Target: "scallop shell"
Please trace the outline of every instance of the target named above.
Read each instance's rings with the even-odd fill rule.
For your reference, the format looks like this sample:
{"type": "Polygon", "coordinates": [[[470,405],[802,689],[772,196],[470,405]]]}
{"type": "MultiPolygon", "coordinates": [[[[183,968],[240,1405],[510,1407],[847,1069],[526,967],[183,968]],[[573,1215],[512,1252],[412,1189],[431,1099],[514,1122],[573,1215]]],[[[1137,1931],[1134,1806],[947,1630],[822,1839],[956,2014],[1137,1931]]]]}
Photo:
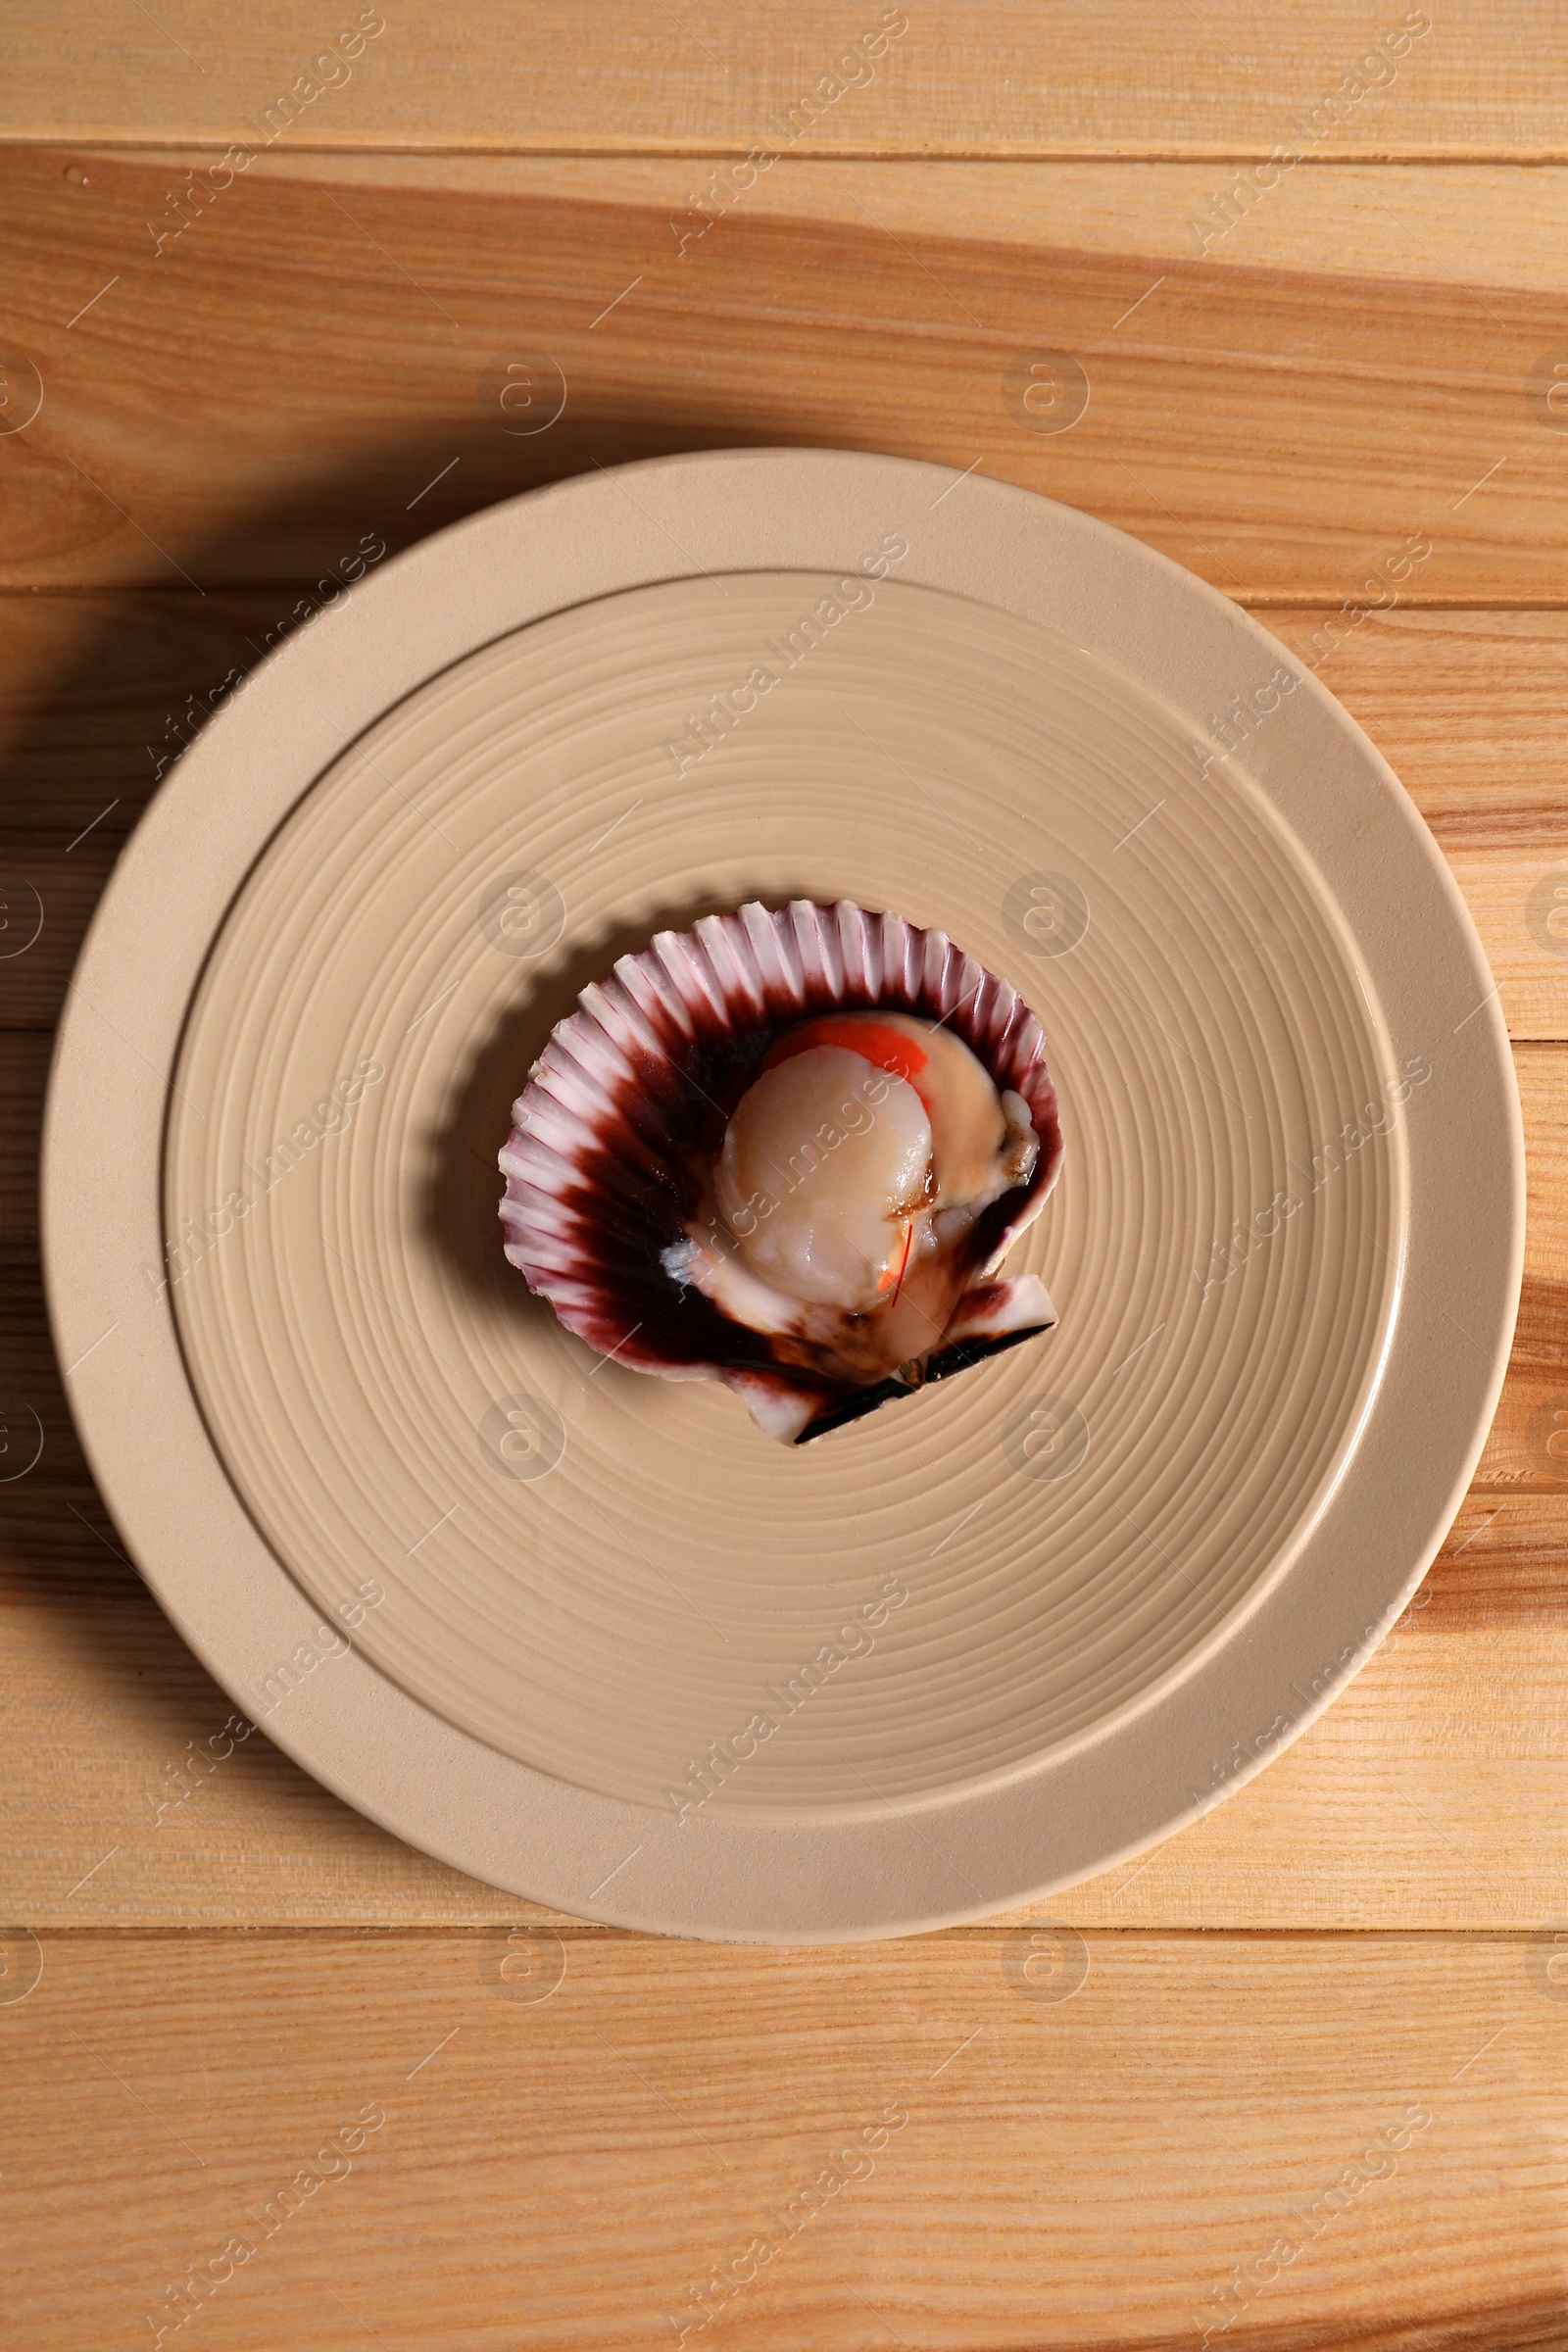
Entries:
{"type": "Polygon", "coordinates": [[[699,921],[692,933],[663,932],[580,995],[577,1009],[556,1027],[514,1108],[514,1126],[501,1156],[506,1255],[571,1332],[619,1365],[671,1379],[719,1378],[737,1392],[769,1434],[800,1443],[911,1391],[903,1379],[860,1388],[830,1384],[775,1361],[768,1335],[732,1322],[699,1291],[681,1288],[662,1268],[661,1251],[681,1238],[693,1183],[683,1152],[714,1111],[714,1099],[746,1085],[780,1029],[834,1009],[895,1008],[943,1022],[971,1049],[1001,1089],[1014,1089],[1027,1103],[1041,1145],[1032,1177],[981,1213],[968,1244],[975,1271],[925,1368],[925,1379],[943,1378],[1054,1324],[1055,1314],[1038,1278],[994,1279],[1000,1257],[1040,1211],[1059,1169],[1063,1143],[1040,1025],[1015,990],[953,945],[943,931],[917,929],[896,914],[798,901],[775,912],[756,903],[699,921]]]}

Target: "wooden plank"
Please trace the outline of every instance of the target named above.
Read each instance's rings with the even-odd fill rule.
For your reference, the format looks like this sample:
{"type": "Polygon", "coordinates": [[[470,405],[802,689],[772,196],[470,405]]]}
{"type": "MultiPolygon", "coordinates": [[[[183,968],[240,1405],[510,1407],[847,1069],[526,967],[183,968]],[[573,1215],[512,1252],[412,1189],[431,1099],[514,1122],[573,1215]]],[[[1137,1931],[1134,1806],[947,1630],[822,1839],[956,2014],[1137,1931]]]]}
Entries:
{"type": "MultiPolygon", "coordinates": [[[[1402,601],[1551,603],[1563,594],[1559,551],[1568,523],[1568,444],[1545,404],[1562,313],[1539,247],[1516,284],[1491,284],[1463,248],[1454,199],[1436,248],[1395,199],[1341,204],[1342,237],[1315,244],[1309,222],[1277,262],[1268,242],[1298,200],[1292,187],[1225,238],[1176,254],[1159,187],[1081,243],[1082,172],[1053,227],[1048,166],[1020,228],[885,227],[856,182],[826,218],[820,182],[795,215],[785,172],[766,201],[737,203],[702,236],[646,187],[642,166],[594,166],[588,193],[523,192],[511,167],[334,179],[260,170],[236,177],[156,254],[148,227],[186,181],[173,164],[11,148],[0,155],[0,182],[18,252],[7,334],[45,387],[34,421],[0,438],[6,528],[0,585],[224,584],[329,577],[368,536],[390,546],[514,491],[599,464],[679,448],[782,442],[881,448],[986,470],[1082,506],[1158,545],[1240,598],[1361,605],[1411,533],[1431,545],[1402,601]],[[1077,356],[1093,394],[1072,430],[1047,434],[1007,400],[1008,369],[1045,346],[1077,356]],[[506,361],[523,348],[549,354],[568,385],[564,412],[545,431],[516,438],[498,407],[506,361]],[[1380,267],[1364,267],[1371,219],[1387,220],[1380,267]]],[[[1472,192],[1495,245],[1513,217],[1492,175],[1472,192]]]]}
{"type": "Polygon", "coordinates": [[[333,15],[297,0],[277,0],[218,25],[197,0],[170,0],[153,16],[87,0],[17,0],[11,14],[6,129],[10,137],[226,142],[270,136],[313,145],[728,153],[792,142],[797,152],[960,156],[1185,153],[1267,155],[1278,142],[1313,154],[1560,155],[1568,85],[1559,49],[1537,19],[1453,0],[1436,13],[1396,3],[1374,17],[1344,0],[1299,12],[1283,0],[1152,13],[1129,0],[1091,10],[1018,0],[958,0],[911,13],[871,0],[855,16],[813,0],[789,9],[687,0],[677,13],[601,0],[587,56],[581,16],[563,0],[534,0],[522,18],[501,0],[473,0],[457,16],[345,5],[333,15]]]}
{"type": "Polygon", "coordinates": [[[45,1936],[36,1988],[0,2013],[10,2089],[0,2147],[13,2223],[7,2311],[34,2352],[172,2341],[183,2315],[230,2352],[337,2352],[362,2341],[449,2352],[491,2340],[533,2352],[728,2340],[764,2352],[1200,2345],[1304,2352],[1327,2346],[1537,2348],[1559,2342],[1564,2291],[1563,2012],[1544,1944],[1525,1937],[1052,1936],[988,1931],[818,1954],[719,1950],[608,1934],[507,1939],[502,1928],[481,1935],[45,1936]]]}
{"type": "MultiPolygon", "coordinates": [[[[32,949],[0,963],[0,1030],[52,1025],[87,920],[113,860],[163,767],[198,730],[225,680],[253,669],[270,636],[279,639],[303,601],[303,584],[244,592],[122,592],[98,596],[0,595],[0,754],[6,775],[4,832],[7,870],[42,900],[45,926],[32,949]]],[[[1259,616],[1339,695],[1396,767],[1442,843],[1478,923],[1516,1040],[1568,1039],[1568,941],[1546,928],[1553,875],[1568,881],[1568,839],[1560,768],[1561,710],[1568,691],[1568,612],[1394,609],[1348,624],[1325,609],[1270,608],[1259,616]]]]}
{"type": "Polygon", "coordinates": [[[1335,0],[1318,12],[948,7],[913,21],[804,128],[756,125],[813,87],[846,39],[827,10],[598,11],[587,66],[581,15],[551,0],[380,26],[211,210],[165,142],[244,137],[324,37],[302,0],[215,25],[190,0],[147,12],[23,0],[11,19],[10,137],[126,140],[139,154],[0,157],[22,267],[5,332],[2,426],[37,365],[45,408],[0,448],[0,708],[8,867],[43,894],[38,945],[0,966],[0,1388],[43,1414],[43,1458],[0,1493],[0,1666],[16,1731],[0,1827],[0,1907],[44,1929],[0,1936],[0,2034],[9,2063],[0,2176],[16,2207],[6,2300],[29,2345],[169,2341],[189,2316],[231,2346],[614,2345],[729,2333],[766,2347],[1241,2344],[1258,2351],[1555,2344],[1565,2302],[1561,1998],[1549,1926],[1562,1913],[1568,1399],[1562,1158],[1568,1053],[1522,1047],[1533,1213],[1524,1309],[1497,1428],[1444,1555],[1390,1642],[1312,1733],[1193,1834],[1010,1926],[832,1955],[714,1951],[572,1928],[426,1862],[335,1803],[255,1731],[209,1774],[190,1759],[232,1713],[133,1577],[70,1433],[32,1269],[31,1146],[47,1041],[77,935],[158,763],[216,687],[368,536],[389,549],[530,482],[671,446],[854,439],[1026,481],[1138,530],[1297,637],[1408,780],[1476,910],[1516,1040],[1568,1038],[1551,886],[1567,867],[1556,767],[1566,614],[1493,608],[1562,604],[1563,435],[1544,403],[1559,320],[1568,172],[1352,168],[1336,156],[1561,156],[1565,69],[1554,46],[1461,0],[1363,94],[1345,75],[1388,32],[1335,0]],[[1006,364],[1045,341],[1082,356],[1095,401],[1071,436],[1037,437],[1001,404],[1006,364]],[[499,441],[495,378],[523,336],[566,369],[568,413],[538,444],[499,441]],[[1200,163],[936,166],[803,162],[809,156],[1184,154],[1200,163]],[[1362,617],[1374,566],[1412,528],[1433,546],[1390,612],[1362,617]],[[212,1934],[191,1922],[427,1922],[416,1933],[212,1934]],[[774,137],[790,156],[748,189],[710,163],[774,137]],[[1356,1936],[1129,1933],[1138,1923],[1360,1929],[1356,1936]],[[304,143],[466,147],[464,155],[324,156],[304,143]],[[92,1921],[182,1924],[179,1936],[94,1932],[92,1921]],[[528,161],[563,146],[626,161],[528,161]]]}
{"type": "Polygon", "coordinates": [[[1395,767],[1444,850],[1483,938],[1512,1035],[1520,1039],[1568,1036],[1568,923],[1552,919],[1554,876],[1568,884],[1568,809],[1562,785],[1561,710],[1568,679],[1568,616],[1553,612],[1394,611],[1360,620],[1270,611],[1257,616],[1317,667],[1318,677],[1344,702],[1395,767]]]}
{"type": "MultiPolygon", "coordinates": [[[[1568,1318],[1563,1313],[1568,1216],[1557,1172],[1568,1112],[1568,1051],[1535,1047],[1517,1056],[1533,1172],[1526,1292],[1510,1376],[1476,1484],[1440,1561],[1395,1635],[1326,1716],[1255,1783],[1149,1859],[1053,1899],[1046,1912],[1084,1925],[1531,1926],[1562,1907],[1568,1761],[1568,1318]]],[[[1,1907],[37,1923],[419,1921],[543,1916],[402,1847],[315,1786],[257,1731],[207,1772],[192,1757],[223,1735],[232,1710],[145,1593],[85,1476],[32,1292],[14,1273],[0,1391],[38,1412],[45,1449],[34,1471],[0,1488],[0,1692],[12,1736],[0,1805],[1,1907]]],[[[0,1045],[0,1093],[24,1136],[35,1122],[43,1041],[24,1037],[0,1045]]],[[[7,1230],[18,1236],[29,1198],[6,1183],[7,1230]]]]}
{"type": "MultiPolygon", "coordinates": [[[[998,244],[1212,262],[1216,267],[1331,268],[1359,278],[1437,273],[1471,287],[1478,305],[1497,287],[1561,291],[1568,210],[1568,170],[1545,164],[1523,175],[1513,165],[1348,162],[1285,172],[1272,187],[1207,161],[1120,164],[1065,159],[1044,165],[971,162],[956,172],[933,163],[785,159],[747,187],[685,157],[605,158],[383,153],[291,155],[279,147],[257,156],[246,175],[311,180],[342,194],[347,184],[420,192],[461,191],[530,202],[547,199],[639,204],[697,230],[702,220],[685,214],[704,200],[714,226],[754,215],[844,224],[870,218],[898,236],[945,233],[998,244]]],[[[175,148],[137,154],[177,186],[187,168],[208,169],[212,151],[175,148]]],[[[688,241],[689,275],[715,248],[701,234],[688,241]]],[[[67,169],[86,180],[97,157],[82,150],[67,169]]]]}

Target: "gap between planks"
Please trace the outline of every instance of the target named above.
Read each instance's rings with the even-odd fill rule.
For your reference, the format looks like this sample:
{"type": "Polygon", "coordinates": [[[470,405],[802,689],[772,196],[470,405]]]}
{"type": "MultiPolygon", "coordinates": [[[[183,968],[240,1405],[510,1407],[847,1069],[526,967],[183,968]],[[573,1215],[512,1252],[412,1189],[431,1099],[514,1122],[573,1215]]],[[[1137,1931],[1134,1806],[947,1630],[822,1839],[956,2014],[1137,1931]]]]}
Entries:
{"type": "MultiPolygon", "coordinates": [[[[1272,160],[1279,141],[1082,147],[1062,143],[970,144],[813,144],[802,138],[779,163],[1011,165],[1082,164],[1120,169],[1141,164],[1245,165],[1272,160]]],[[[340,159],[368,156],[517,158],[532,161],[743,161],[755,150],[756,140],[691,138],[533,142],[476,137],[466,142],[365,139],[337,144],[289,144],[290,156],[340,159]]],[[[1542,169],[1568,165],[1568,146],[1411,145],[1377,148],[1321,145],[1298,157],[1297,169],[1356,168],[1542,169]]],[[[0,129],[0,151],[79,151],[130,157],[172,151],[223,154],[236,139],[193,136],[176,128],[117,136],[70,126],[36,133],[0,129]]]]}
{"type": "MultiPolygon", "coordinates": [[[[166,581],[0,583],[0,602],[68,599],[149,597],[195,598],[216,594],[291,596],[307,592],[316,584],[314,575],[303,573],[296,576],[211,580],[205,590],[166,581]]],[[[1400,595],[1396,609],[1401,612],[1552,612],[1568,609],[1568,583],[1559,597],[1400,595]]],[[[1331,614],[1341,609],[1328,599],[1282,591],[1256,591],[1234,595],[1222,588],[1215,590],[1243,612],[1331,614]]],[[[404,554],[425,543],[414,540],[404,554]]],[[[552,481],[538,486],[546,490],[558,486],[552,481]]],[[[987,477],[1004,483],[1004,476],[987,477]]]]}
{"type": "MultiPolygon", "coordinates": [[[[324,1940],[438,1941],[466,1937],[490,1939],[503,1930],[629,1944],[669,1944],[723,1951],[832,1955],[852,1947],[833,1943],[772,1944],[671,1936],[555,1913],[542,1906],[512,1918],[500,1914],[479,1920],[352,1921],[283,1921],[138,1920],[63,1923],[40,1916],[30,1922],[20,1914],[12,1924],[29,1928],[39,1936],[85,1944],[95,1938],[165,1940],[195,1937],[231,1942],[324,1940]]],[[[1085,1941],[1284,1944],[1457,1938],[1529,1946],[1540,1941],[1540,1930],[1493,1925],[1435,1924],[1398,1927],[1378,1923],[1329,1926],[1210,1926],[1092,1923],[1073,1927],[1085,1941]]],[[[981,1921],[857,1940],[866,1943],[988,1943],[1013,1926],[1044,1927],[1053,1924],[1038,1905],[1004,1910],[981,1921]]],[[[1069,1900],[1076,1888],[1063,1887],[1058,1895],[1069,1900]]]]}

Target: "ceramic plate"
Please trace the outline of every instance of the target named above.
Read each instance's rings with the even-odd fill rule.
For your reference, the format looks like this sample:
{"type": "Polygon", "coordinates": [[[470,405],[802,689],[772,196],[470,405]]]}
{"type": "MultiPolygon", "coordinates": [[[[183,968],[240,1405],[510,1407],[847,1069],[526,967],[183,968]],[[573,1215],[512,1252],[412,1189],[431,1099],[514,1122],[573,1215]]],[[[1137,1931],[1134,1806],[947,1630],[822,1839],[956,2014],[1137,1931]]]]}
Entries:
{"type": "Polygon", "coordinates": [[[1505,1031],[1478,941],[1441,857],[1388,766],[1297,659],[1213,591],[1131,539],[1020,490],[899,460],[774,451],[667,460],[537,492],[440,535],[370,579],[269,661],[178,764],[122,858],[85,947],[52,1082],[44,1185],[50,1298],[84,1445],[127,1544],[176,1623],[236,1702],[318,1779],[416,1844],[478,1877],[579,1915],[680,1934],[775,1941],[843,1940],[977,1918],[1082,1879],[1166,1836],[1280,1752],[1366,1658],[1425,1572],[1466,1486],[1494,1407],[1518,1298],[1523,1148],[1505,1031]],[[617,956],[710,911],[802,898],[889,909],[943,932],[1019,989],[1044,1025],[1067,1148],[1058,1187],[1005,1268],[1042,1275],[1060,1314],[1054,1331],[796,1451],[767,1440],[721,1385],[645,1378],[571,1339],[503,1258],[496,1165],[513,1102],[552,1026],[617,956]]]}

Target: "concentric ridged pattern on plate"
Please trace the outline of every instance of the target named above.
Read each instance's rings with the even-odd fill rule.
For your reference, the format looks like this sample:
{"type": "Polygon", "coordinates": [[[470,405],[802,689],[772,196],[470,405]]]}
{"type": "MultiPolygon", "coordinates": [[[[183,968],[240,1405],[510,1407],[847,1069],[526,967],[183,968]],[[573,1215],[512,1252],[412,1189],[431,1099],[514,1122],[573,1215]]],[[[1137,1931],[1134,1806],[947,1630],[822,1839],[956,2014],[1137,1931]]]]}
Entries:
{"type": "Polygon", "coordinates": [[[297,807],[235,901],[194,1004],[169,1118],[168,1232],[207,1231],[172,1293],[193,1384],[237,1491],[279,1556],[325,1611],[369,1581],[385,1592],[354,1637],[380,1668],[448,1718],[562,1779],[657,1805],[760,1713],[779,1725],[708,1808],[861,1808],[1001,1774],[1128,1713],[1216,1641],[1242,1638],[1248,1602],[1284,1568],[1353,1446],[1395,1307],[1405,1214],[1401,1085],[1342,923],[1305,860],[1233,760],[1200,768],[1185,722],[1133,682],[1037,626],[939,592],[884,583],[790,660],[786,642],[832,583],[786,573],[652,587],[547,620],[471,657],[392,710],[297,807]],[[653,1381],[592,1356],[503,1259],[494,1158],[521,1083],[554,1025],[621,954],[750,900],[855,900],[944,930],[1017,987],[1042,1019],[1068,1148],[1059,1184],[1006,1269],[1043,1274],[1061,1319],[1050,1336],[796,1453],[769,1443],[718,1386],[653,1381]],[[690,719],[765,663],[777,682],[696,760],[690,719]],[[1080,894],[1088,928],[1019,921],[1042,874],[1080,894]],[[332,1090],[362,1060],[385,1069],[341,1116],[332,1090]]]}
{"type": "Polygon", "coordinates": [[[893,911],[797,902],[772,912],[754,901],[730,915],[701,917],[691,933],[666,932],[583,991],[576,1009],[554,1030],[519,1101],[501,1159],[506,1254],[577,1336],[623,1366],[676,1378],[741,1361],[771,1365],[767,1342],[678,1305],[658,1252],[684,1233],[681,1153],[712,1100],[699,1073],[710,1060],[721,1069],[749,1039],[760,1050],[780,1029],[829,1009],[884,1008],[907,1011],[939,1023],[974,1053],[1000,1089],[1014,1091],[1027,1105],[1040,1146],[1027,1184],[992,1205],[968,1243],[974,1281],[1041,1210],[1060,1165],[1062,1139],[1039,1023],[1017,993],[935,930],[917,930],[893,911]]]}

